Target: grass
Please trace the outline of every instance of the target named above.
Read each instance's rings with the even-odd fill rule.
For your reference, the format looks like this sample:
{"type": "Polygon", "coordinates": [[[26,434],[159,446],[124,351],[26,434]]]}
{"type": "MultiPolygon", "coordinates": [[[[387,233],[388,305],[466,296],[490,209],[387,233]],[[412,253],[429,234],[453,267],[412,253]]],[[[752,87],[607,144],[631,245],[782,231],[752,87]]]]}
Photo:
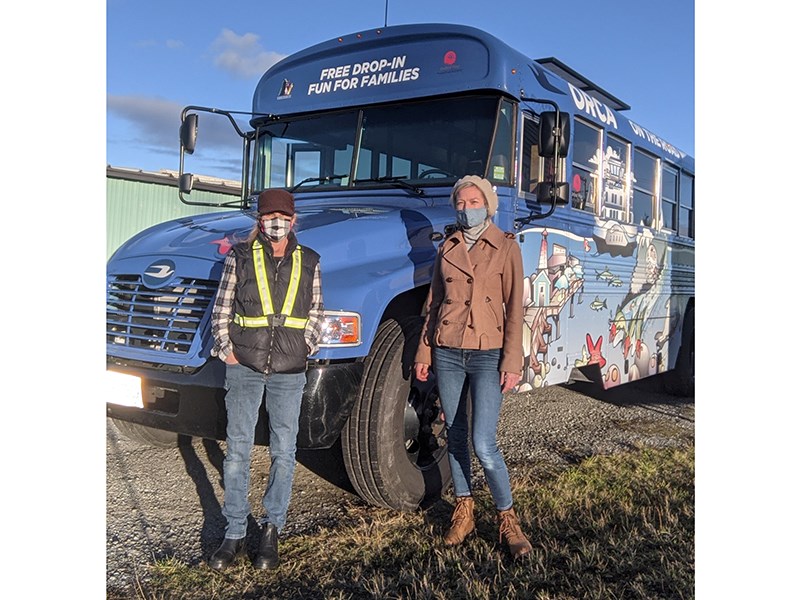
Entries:
{"type": "Polygon", "coordinates": [[[446,498],[424,513],[403,514],[372,508],[357,508],[356,524],[280,540],[281,564],[274,572],[256,572],[244,557],[223,573],[204,566],[190,566],[170,558],[153,563],[146,583],[141,583],[135,597],[150,600],[214,600],[248,598],[351,600],[362,599],[467,599],[528,598],[538,600],[599,599],[683,599],[694,598],[694,447],[664,449],[643,449],[630,453],[591,457],[568,469],[542,478],[541,472],[516,470],[512,483],[517,512],[534,548],[527,560],[514,562],[505,548],[499,545],[494,510],[488,491],[476,494],[477,531],[461,547],[445,548],[440,539],[449,521],[450,505],[446,498]]]}

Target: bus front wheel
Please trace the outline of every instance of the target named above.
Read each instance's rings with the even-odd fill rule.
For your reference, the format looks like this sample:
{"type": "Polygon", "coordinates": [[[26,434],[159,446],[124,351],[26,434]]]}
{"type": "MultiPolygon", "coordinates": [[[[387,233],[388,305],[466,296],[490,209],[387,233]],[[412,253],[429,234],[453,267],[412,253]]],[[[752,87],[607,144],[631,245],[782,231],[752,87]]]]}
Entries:
{"type": "Polygon", "coordinates": [[[422,326],[422,317],[408,317],[397,320],[391,318],[381,324],[365,364],[360,392],[348,421],[342,432],[342,445],[345,467],[353,487],[364,500],[374,505],[402,511],[413,511],[428,501],[438,497],[450,481],[444,421],[433,376],[426,382],[418,382],[413,375],[413,361],[422,326]]]}

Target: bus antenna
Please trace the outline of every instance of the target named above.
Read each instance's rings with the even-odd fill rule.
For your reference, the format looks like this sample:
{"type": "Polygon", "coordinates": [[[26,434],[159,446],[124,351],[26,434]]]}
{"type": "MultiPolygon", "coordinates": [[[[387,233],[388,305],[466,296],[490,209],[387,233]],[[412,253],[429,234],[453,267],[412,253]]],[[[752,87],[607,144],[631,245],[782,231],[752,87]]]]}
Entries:
{"type": "Polygon", "coordinates": [[[389,0],[385,0],[385,18],[384,27],[387,27],[388,25],[388,6],[389,0]]]}

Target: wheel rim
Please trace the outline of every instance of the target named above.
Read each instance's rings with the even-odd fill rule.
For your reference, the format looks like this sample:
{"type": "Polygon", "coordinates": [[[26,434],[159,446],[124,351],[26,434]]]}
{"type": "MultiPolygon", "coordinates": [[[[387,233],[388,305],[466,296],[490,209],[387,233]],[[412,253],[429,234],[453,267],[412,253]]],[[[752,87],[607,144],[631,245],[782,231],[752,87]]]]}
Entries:
{"type": "Polygon", "coordinates": [[[421,386],[418,381],[416,385],[412,385],[403,415],[404,437],[404,443],[407,457],[410,462],[422,470],[438,463],[446,449],[446,433],[443,414],[436,386],[431,383],[421,386]]]}

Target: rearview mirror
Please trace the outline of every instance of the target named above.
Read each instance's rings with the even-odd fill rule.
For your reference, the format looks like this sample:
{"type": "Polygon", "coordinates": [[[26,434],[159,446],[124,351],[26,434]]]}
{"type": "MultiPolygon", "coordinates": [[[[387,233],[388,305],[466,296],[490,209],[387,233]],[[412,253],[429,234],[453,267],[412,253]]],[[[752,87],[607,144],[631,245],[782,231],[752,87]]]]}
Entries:
{"type": "Polygon", "coordinates": [[[193,175],[190,173],[184,173],[180,176],[179,183],[179,189],[181,193],[189,194],[191,192],[193,185],[193,175]]]}
{"type": "Polygon", "coordinates": [[[556,205],[566,205],[569,201],[569,185],[565,182],[552,183],[550,182],[542,182],[538,184],[536,192],[538,202],[551,202],[554,200],[556,205]]]}
{"type": "Polygon", "coordinates": [[[189,154],[193,153],[196,146],[198,122],[198,116],[195,112],[187,115],[181,124],[180,133],[180,138],[181,144],[185,152],[189,154]]]}
{"type": "Polygon", "coordinates": [[[545,111],[540,114],[539,131],[539,156],[546,158],[555,158],[556,148],[558,144],[558,157],[563,158],[567,156],[570,138],[570,128],[569,117],[568,113],[558,112],[558,119],[556,111],[545,111]]]}

